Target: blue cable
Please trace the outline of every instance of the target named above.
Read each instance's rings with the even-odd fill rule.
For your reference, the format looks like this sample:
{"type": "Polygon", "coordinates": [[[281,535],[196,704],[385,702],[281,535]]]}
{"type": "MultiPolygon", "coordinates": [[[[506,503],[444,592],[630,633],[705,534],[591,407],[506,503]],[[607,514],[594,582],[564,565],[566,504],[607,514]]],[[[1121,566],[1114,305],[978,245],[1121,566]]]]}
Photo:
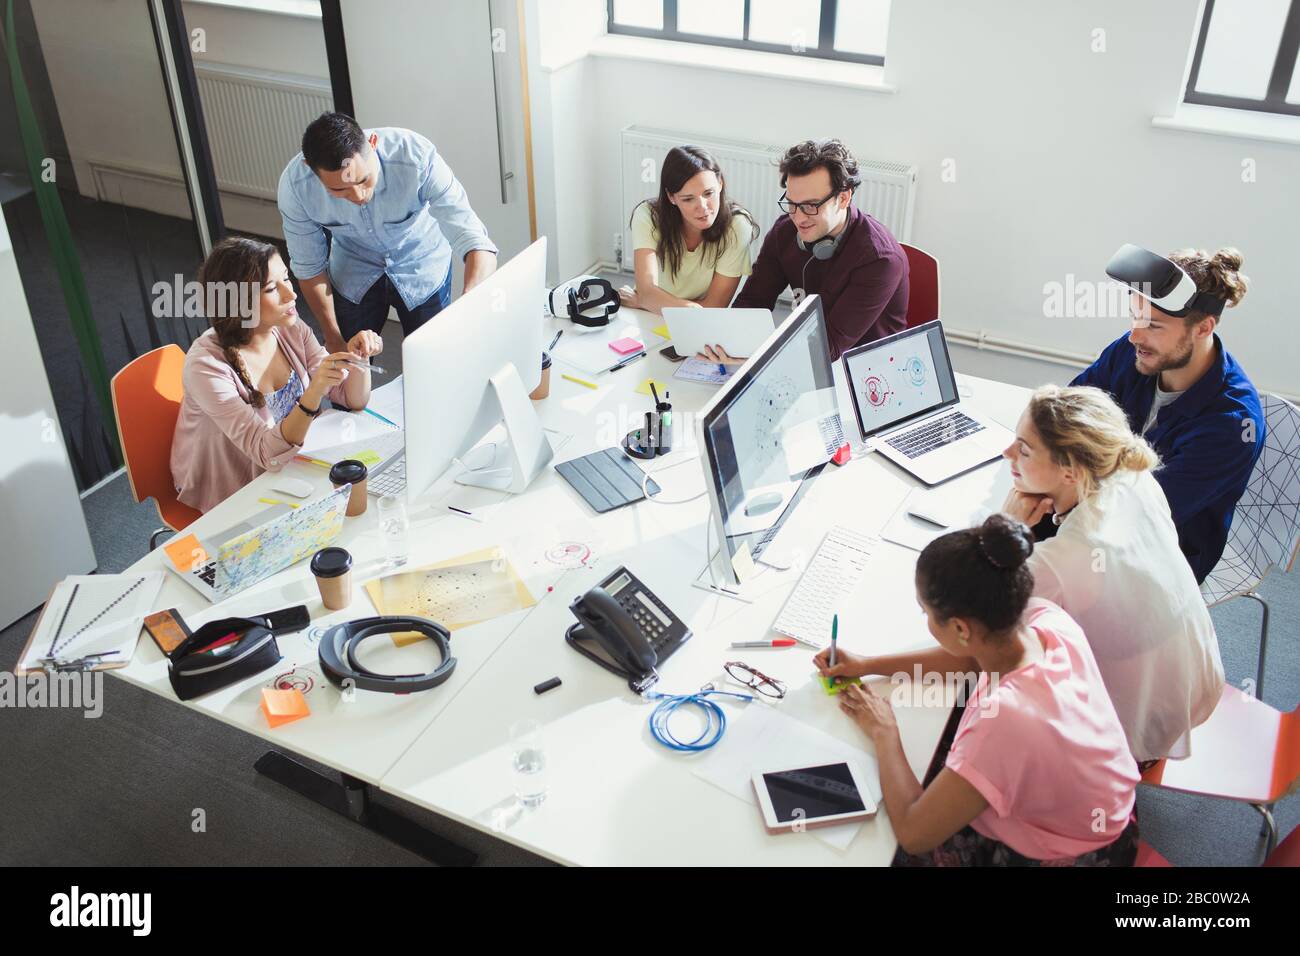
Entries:
{"type": "Polygon", "coordinates": [[[648,699],[655,699],[660,701],[649,718],[650,731],[655,740],[669,749],[680,752],[700,752],[712,747],[722,738],[726,725],[726,716],[719,704],[707,698],[713,695],[726,696],[749,702],[755,700],[752,695],[729,692],[707,688],[695,693],[678,695],[650,692],[643,695],[648,699]],[[689,741],[680,741],[670,732],[669,723],[674,711],[687,704],[698,706],[706,713],[706,727],[697,737],[689,741]]]}

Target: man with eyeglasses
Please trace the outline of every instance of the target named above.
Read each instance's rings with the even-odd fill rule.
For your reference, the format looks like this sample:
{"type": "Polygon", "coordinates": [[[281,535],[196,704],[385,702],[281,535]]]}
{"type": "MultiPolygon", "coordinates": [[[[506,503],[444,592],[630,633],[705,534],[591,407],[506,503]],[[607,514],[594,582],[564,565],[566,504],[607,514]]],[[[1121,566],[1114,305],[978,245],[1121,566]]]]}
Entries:
{"type": "Polygon", "coordinates": [[[887,228],[852,204],[853,193],[861,182],[857,161],[838,139],[802,142],[786,150],[779,167],[784,192],[778,204],[785,213],[768,232],[752,272],[732,306],[774,309],[778,296],[788,287],[795,289],[796,301],[806,294],[820,294],[828,328],[832,362],[849,348],[904,330],[908,298],[908,265],[904,251],[887,228]]]}

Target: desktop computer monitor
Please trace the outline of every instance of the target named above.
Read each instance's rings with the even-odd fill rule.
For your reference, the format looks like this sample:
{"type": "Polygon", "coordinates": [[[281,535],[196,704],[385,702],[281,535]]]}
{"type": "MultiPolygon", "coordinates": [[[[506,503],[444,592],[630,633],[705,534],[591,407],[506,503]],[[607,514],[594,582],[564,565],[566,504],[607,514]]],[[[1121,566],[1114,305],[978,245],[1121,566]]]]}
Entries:
{"type": "Polygon", "coordinates": [[[741,583],[736,571],[746,552],[751,559],[759,558],[830,458],[839,442],[838,411],[824,315],[820,297],[809,295],[740,368],[702,411],[697,426],[706,482],[712,505],[710,520],[720,542],[719,563],[728,582],[741,583]]]}
{"type": "Polygon", "coordinates": [[[403,344],[403,393],[405,425],[407,495],[412,501],[424,493],[458,460],[466,467],[455,479],[462,483],[520,493],[554,455],[528,396],[540,383],[543,346],[546,240],[543,236],[406,338],[403,344]],[[498,423],[505,422],[506,440],[475,447],[498,423]]]}

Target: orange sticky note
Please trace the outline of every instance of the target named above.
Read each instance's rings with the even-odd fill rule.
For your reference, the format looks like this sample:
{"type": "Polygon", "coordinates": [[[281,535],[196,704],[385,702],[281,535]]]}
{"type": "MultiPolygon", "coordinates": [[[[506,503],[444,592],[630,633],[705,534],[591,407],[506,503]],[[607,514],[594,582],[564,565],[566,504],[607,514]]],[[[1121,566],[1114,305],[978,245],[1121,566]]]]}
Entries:
{"type": "Polygon", "coordinates": [[[208,557],[205,551],[194,534],[189,534],[182,537],[176,538],[164,545],[164,552],[178,570],[183,573],[189,573],[207,563],[208,557]]]}
{"type": "Polygon", "coordinates": [[[270,726],[276,727],[310,715],[310,710],[301,691],[295,688],[287,689],[263,688],[261,708],[270,726]]]}

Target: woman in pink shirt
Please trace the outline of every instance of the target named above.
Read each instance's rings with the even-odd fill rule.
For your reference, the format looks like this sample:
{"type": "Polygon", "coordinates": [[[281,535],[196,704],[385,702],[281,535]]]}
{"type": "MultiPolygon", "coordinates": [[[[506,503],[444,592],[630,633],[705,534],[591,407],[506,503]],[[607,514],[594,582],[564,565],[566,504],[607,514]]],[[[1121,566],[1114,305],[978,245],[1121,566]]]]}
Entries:
{"type": "Polygon", "coordinates": [[[974,678],[974,690],[953,715],[923,785],[906,761],[890,702],[865,685],[847,687],[838,695],[841,707],[873,741],[879,763],[884,802],[900,846],[894,865],[1024,865],[1129,866],[1136,853],[1135,788],[1139,777],[1122,728],[1082,630],[1060,607],[1031,595],[1035,581],[1026,563],[1033,549],[1032,535],[1025,526],[999,513],[975,528],[946,534],[930,544],[917,560],[916,595],[939,647],[925,652],[872,658],[841,651],[833,668],[826,650],[815,658],[825,676],[895,675],[896,692],[906,693],[914,666],[948,680],[974,678]]]}
{"type": "Polygon", "coordinates": [[[360,331],[348,344],[347,351],[328,354],[297,315],[294,293],[285,264],[273,246],[252,239],[231,237],[216,244],[198,273],[211,328],[194,341],[187,353],[183,371],[183,398],[173,438],[170,465],[180,501],[205,512],[266,470],[278,470],[300,450],[325,397],[348,409],[364,409],[371,392],[367,358],[382,351],[382,339],[372,331],[360,331]]]}

